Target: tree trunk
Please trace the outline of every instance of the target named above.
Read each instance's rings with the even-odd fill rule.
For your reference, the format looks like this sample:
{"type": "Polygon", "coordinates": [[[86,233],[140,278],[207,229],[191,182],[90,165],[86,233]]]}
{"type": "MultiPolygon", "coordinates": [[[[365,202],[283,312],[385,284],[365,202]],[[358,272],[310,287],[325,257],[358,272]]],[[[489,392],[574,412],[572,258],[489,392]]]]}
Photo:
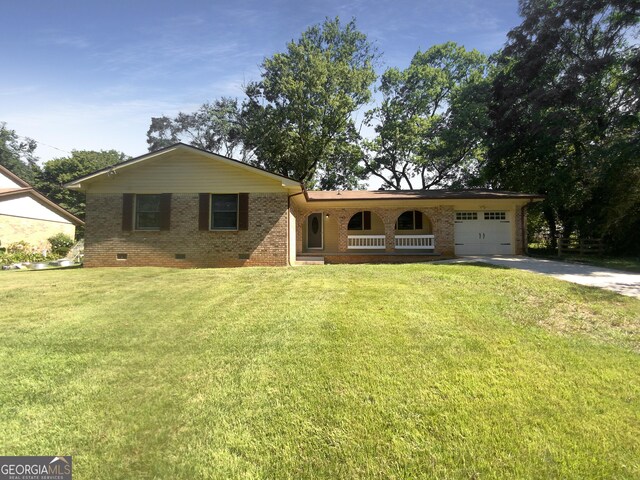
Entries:
{"type": "Polygon", "coordinates": [[[549,228],[550,240],[552,249],[557,249],[557,225],[555,213],[550,206],[545,206],[543,209],[543,213],[546,220],[549,228]]]}

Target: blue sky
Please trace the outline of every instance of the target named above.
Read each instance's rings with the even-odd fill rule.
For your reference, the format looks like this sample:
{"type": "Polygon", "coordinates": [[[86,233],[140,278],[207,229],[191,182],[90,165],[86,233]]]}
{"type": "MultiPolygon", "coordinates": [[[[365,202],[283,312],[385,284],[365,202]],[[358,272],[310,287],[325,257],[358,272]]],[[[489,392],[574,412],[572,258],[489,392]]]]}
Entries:
{"type": "Polygon", "coordinates": [[[2,4],[3,25],[0,43],[3,54],[3,68],[0,77],[0,120],[20,134],[40,141],[36,154],[43,160],[61,156],[72,149],[117,149],[135,157],[147,151],[146,134],[151,117],[192,110],[205,101],[222,96],[242,96],[242,84],[259,78],[259,65],[264,58],[284,49],[287,42],[298,37],[308,26],[322,22],[324,18],[338,16],[346,22],[355,16],[358,26],[382,52],[381,73],[388,66],[406,67],[417,50],[450,40],[490,54],[502,46],[509,30],[521,22],[517,14],[517,0],[327,1],[313,0],[217,1],[111,0],[107,1],[21,0],[2,4]]]}

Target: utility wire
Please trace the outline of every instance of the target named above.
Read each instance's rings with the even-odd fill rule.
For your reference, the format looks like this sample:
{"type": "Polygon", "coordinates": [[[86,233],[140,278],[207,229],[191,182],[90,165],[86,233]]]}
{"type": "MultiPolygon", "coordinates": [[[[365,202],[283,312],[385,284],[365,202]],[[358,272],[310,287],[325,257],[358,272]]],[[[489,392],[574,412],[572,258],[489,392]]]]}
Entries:
{"type": "Polygon", "coordinates": [[[31,140],[35,142],[39,145],[45,146],[59,151],[67,154],[71,155],[72,153],[66,150],[53,146],[30,137],[19,135],[16,134],[16,136],[25,140],[31,140]]]}

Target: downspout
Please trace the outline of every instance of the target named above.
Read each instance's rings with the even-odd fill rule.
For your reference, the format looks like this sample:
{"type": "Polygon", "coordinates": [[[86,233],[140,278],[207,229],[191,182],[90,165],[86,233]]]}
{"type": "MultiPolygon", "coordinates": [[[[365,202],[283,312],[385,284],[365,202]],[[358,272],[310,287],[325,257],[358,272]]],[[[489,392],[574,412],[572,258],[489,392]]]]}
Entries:
{"type": "MultiPolygon", "coordinates": [[[[290,224],[291,198],[298,195],[305,194],[306,197],[306,191],[304,186],[301,182],[301,191],[294,194],[288,195],[287,221],[287,262],[288,266],[292,266],[290,258],[291,257],[290,252],[290,224]]],[[[297,246],[297,241],[296,244],[297,246]]]]}

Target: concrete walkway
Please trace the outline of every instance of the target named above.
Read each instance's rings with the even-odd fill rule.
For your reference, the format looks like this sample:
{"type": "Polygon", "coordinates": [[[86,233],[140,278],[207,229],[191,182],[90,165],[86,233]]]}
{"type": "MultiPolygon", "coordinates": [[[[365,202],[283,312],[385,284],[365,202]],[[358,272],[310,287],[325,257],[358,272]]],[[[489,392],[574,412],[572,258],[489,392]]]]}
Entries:
{"type": "Polygon", "coordinates": [[[451,261],[451,263],[480,262],[511,268],[516,268],[536,273],[549,275],[558,279],[584,285],[607,289],[628,296],[640,298],[640,274],[626,272],[588,265],[532,258],[524,256],[471,256],[459,258],[451,261]]]}

